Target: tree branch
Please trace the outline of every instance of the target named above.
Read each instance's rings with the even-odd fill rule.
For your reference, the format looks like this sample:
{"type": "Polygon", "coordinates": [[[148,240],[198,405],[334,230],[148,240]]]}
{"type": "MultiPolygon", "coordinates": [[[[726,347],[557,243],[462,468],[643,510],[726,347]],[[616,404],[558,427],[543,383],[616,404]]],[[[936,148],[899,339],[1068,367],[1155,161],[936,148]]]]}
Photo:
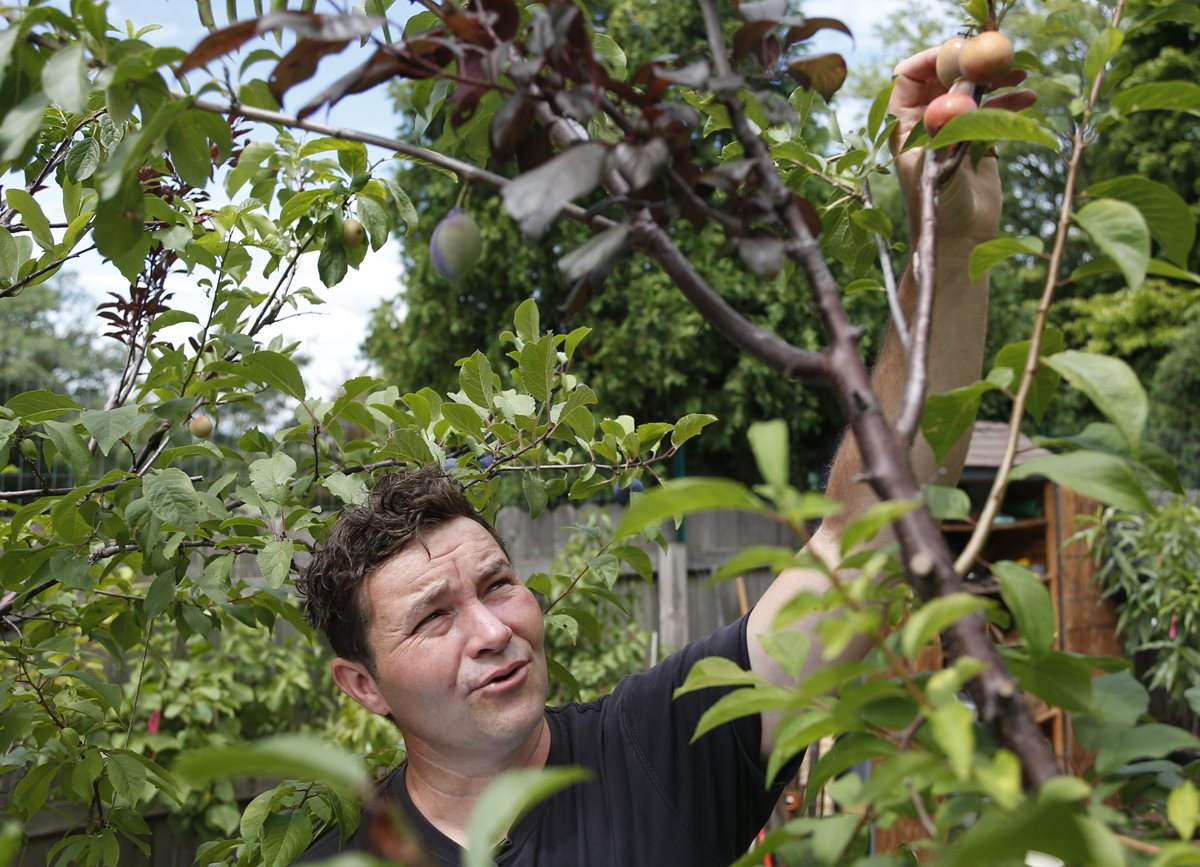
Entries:
{"type": "MultiPolygon", "coordinates": [[[[1009,474],[1013,465],[1019,441],[1021,425],[1039,366],[1041,348],[1050,306],[1056,290],[1070,224],[1076,186],[1084,154],[1088,146],[1085,133],[1105,76],[1103,68],[1097,74],[1084,109],[1075,129],[1053,249],[1050,256],[1044,288],[1038,305],[1025,368],[1012,408],[1004,452],[990,492],[979,517],[974,531],[955,563],[958,575],[965,575],[982,552],[1007,488],[1009,474]]],[[[1119,0],[1110,19],[1114,27],[1119,24],[1127,0],[1119,0]]]]}
{"type": "MultiPolygon", "coordinates": [[[[850,324],[833,277],[790,191],[784,185],[768,149],[747,121],[743,104],[733,97],[725,102],[735,134],[743,145],[746,157],[758,164],[765,192],[776,204],[791,235],[787,252],[806,270],[815,306],[830,336],[829,361],[835,393],[846,414],[875,493],[883,500],[920,501],[923,495],[908,458],[906,445],[886,422],[872,388],[868,372],[856,349],[861,330],[850,324]]],[[[946,630],[943,643],[951,657],[970,656],[985,662],[988,667],[967,685],[983,722],[991,728],[998,741],[1019,756],[1027,781],[1036,788],[1059,773],[1054,753],[1034,720],[986,632],[983,616],[977,614],[962,618],[946,630]]],[[[941,531],[927,509],[917,509],[896,520],[894,526],[909,579],[917,594],[925,601],[959,591],[963,588],[941,531]]],[[[700,0],[714,64],[719,77],[732,75],[714,0],[700,0]]]]}

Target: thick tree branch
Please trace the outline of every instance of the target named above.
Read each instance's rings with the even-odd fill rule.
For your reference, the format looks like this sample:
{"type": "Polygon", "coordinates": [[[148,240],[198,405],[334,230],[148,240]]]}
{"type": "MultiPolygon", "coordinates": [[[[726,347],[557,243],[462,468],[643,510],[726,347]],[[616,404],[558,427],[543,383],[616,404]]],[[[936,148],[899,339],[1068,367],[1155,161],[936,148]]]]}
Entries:
{"type": "MultiPolygon", "coordinates": [[[[743,145],[746,157],[758,163],[765,193],[774,200],[792,237],[787,252],[805,269],[816,308],[830,336],[830,367],[836,396],[845,411],[874,491],[883,500],[921,501],[923,493],[909,463],[907,445],[887,423],[871,386],[869,374],[856,349],[860,331],[848,321],[835,281],[791,193],[783,183],[769,150],[747,121],[743,105],[735,98],[724,100],[736,135],[743,145]]],[[[967,685],[983,722],[990,727],[999,742],[1019,756],[1027,781],[1036,788],[1059,773],[1053,751],[1037,725],[986,632],[982,615],[961,618],[944,633],[944,645],[951,658],[970,656],[985,662],[989,667],[967,685]]],[[[907,513],[894,526],[911,584],[923,601],[961,591],[962,585],[940,529],[926,508],[907,513]]],[[[721,78],[732,74],[714,0],[700,0],[715,70],[721,78]]]]}

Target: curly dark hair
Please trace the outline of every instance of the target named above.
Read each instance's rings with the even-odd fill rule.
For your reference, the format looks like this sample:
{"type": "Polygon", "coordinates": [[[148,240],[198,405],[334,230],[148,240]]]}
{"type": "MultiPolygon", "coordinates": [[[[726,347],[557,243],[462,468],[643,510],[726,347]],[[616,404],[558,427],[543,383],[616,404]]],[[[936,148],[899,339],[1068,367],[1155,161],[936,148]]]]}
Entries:
{"type": "Polygon", "coordinates": [[[297,584],[307,620],[326,637],[336,655],[364,664],[375,674],[374,659],[366,637],[370,614],[359,589],[373,572],[413,543],[424,544],[424,535],[457,517],[469,518],[487,529],[507,555],[505,543],[469,501],[461,484],[436,467],[384,474],[376,483],[363,506],[346,506],[297,584]]]}

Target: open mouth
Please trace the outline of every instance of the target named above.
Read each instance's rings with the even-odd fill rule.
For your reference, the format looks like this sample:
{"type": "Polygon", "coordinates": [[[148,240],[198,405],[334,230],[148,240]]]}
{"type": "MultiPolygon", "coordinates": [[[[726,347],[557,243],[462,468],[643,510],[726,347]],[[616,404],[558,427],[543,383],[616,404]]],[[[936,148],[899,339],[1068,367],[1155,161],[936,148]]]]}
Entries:
{"type": "Polygon", "coordinates": [[[490,679],[479,687],[480,690],[501,690],[508,685],[517,681],[521,678],[526,667],[524,662],[513,667],[512,669],[490,679]]]}

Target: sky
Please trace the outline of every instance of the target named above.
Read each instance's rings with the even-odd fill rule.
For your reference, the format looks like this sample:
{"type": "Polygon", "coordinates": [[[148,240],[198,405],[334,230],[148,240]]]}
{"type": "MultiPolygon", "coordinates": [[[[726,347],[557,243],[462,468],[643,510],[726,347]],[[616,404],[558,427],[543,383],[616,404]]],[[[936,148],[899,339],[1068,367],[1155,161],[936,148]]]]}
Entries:
{"type": "MultiPolygon", "coordinates": [[[[379,304],[393,300],[403,283],[398,244],[394,239],[378,251],[368,253],[359,270],[351,270],[342,284],[326,290],[316,275],[316,254],[303,256],[295,286],[311,286],[327,303],[280,323],[266,337],[281,333],[288,341],[300,340],[302,351],[311,359],[304,374],[312,396],[333,397],[344,380],[370,370],[358,349],[366,332],[371,311],[379,304]]],[[[843,54],[851,67],[880,64],[880,46],[872,25],[900,4],[901,0],[804,0],[803,9],[809,17],[837,17],[844,21],[856,36],[855,42],[835,31],[822,31],[810,43],[816,53],[835,51],[843,54]]],[[[163,29],[145,37],[147,41],[191,47],[202,35],[194,0],[110,0],[110,20],[116,23],[128,18],[137,26],[160,24],[163,29]]],[[[329,124],[391,136],[394,116],[382,86],[369,92],[347,98],[326,115],[313,117],[329,124]]],[[[127,288],[116,270],[84,257],[74,263],[81,284],[98,301],[110,291],[121,292],[127,288]]],[[[314,83],[293,89],[286,97],[285,112],[293,111],[348,66],[339,56],[323,61],[314,83]]],[[[185,274],[172,278],[172,304],[203,318],[208,308],[208,298],[185,274]]],[[[844,128],[865,116],[866,107],[843,100],[837,110],[844,128]]],[[[391,9],[390,18],[400,22],[420,7],[398,0],[391,9]]],[[[178,333],[168,330],[159,333],[167,339],[185,339],[188,326],[177,326],[178,333]]],[[[224,3],[214,3],[219,23],[223,23],[224,3]]],[[[371,148],[371,159],[387,155],[371,148]]],[[[249,11],[249,0],[241,0],[239,5],[249,11]]],[[[317,11],[326,6],[326,0],[320,0],[317,11]]]]}

